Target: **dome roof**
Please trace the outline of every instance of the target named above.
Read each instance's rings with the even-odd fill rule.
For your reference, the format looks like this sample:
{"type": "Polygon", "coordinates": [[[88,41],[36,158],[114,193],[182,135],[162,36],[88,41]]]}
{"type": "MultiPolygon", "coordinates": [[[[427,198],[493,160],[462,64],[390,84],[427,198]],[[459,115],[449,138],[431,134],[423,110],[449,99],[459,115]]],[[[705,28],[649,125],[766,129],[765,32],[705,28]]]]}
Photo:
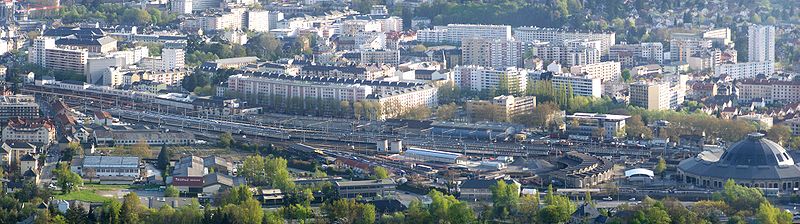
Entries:
{"type": "Polygon", "coordinates": [[[751,133],[743,140],[736,143],[726,150],[719,160],[718,163],[722,165],[739,166],[743,165],[748,166],[782,166],[793,165],[794,163],[792,158],[782,146],[768,139],[764,138],[764,134],[758,133],[751,133]]]}
{"type": "Polygon", "coordinates": [[[764,138],[764,134],[758,133],[753,133],[748,135],[745,139],[734,144],[724,152],[718,161],[708,161],[697,157],[684,160],[679,163],[678,169],[688,174],[724,179],[749,180],[778,180],[800,178],[800,166],[794,163],[793,157],[798,155],[791,155],[782,147],[776,143],[764,138]]]}

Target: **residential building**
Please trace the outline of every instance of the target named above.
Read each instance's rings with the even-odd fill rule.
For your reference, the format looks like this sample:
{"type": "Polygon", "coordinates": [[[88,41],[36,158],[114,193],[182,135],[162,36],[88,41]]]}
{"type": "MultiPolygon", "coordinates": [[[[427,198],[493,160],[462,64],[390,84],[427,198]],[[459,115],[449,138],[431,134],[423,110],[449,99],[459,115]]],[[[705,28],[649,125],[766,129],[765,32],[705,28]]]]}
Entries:
{"type": "Polygon", "coordinates": [[[130,184],[141,178],[141,163],[140,158],[136,157],[102,156],[85,156],[87,157],[73,159],[71,166],[71,171],[81,175],[85,180],[92,181],[98,180],[101,183],[114,183],[121,184],[125,183],[130,184]]]}
{"type": "Polygon", "coordinates": [[[600,46],[602,42],[598,40],[571,40],[557,43],[545,42],[533,42],[530,47],[533,55],[540,58],[543,62],[558,62],[566,66],[584,65],[587,64],[599,63],[602,50],[600,46]]]}
{"type": "Polygon", "coordinates": [[[627,68],[645,64],[662,64],[663,62],[664,49],[662,43],[658,42],[648,42],[637,44],[629,44],[624,42],[619,44],[611,46],[608,57],[610,61],[615,61],[621,63],[621,66],[627,68]]]}
{"type": "Polygon", "coordinates": [[[610,47],[616,43],[616,35],[612,32],[604,33],[582,32],[573,32],[561,29],[534,27],[519,27],[514,29],[514,37],[516,40],[528,43],[537,41],[542,42],[548,42],[558,44],[573,40],[583,39],[590,40],[600,40],[600,50],[601,54],[608,54],[610,47]]]}
{"type": "Polygon", "coordinates": [[[394,75],[396,69],[392,66],[388,65],[371,64],[373,65],[367,65],[363,67],[347,66],[336,66],[314,65],[308,65],[301,67],[299,75],[306,76],[328,77],[352,79],[356,79],[373,80],[394,75]]]}
{"type": "Polygon", "coordinates": [[[762,62],[775,61],[775,45],[776,35],[774,26],[764,25],[750,25],[748,28],[748,62],[762,62]]]}
{"type": "Polygon", "coordinates": [[[774,102],[793,103],[800,102],[800,82],[794,81],[785,81],[762,79],[744,79],[737,83],[740,102],[748,103],[758,99],[762,99],[766,102],[774,102]]]}
{"type": "Polygon", "coordinates": [[[400,59],[400,51],[396,50],[364,50],[360,52],[360,65],[379,64],[385,64],[395,66],[399,65],[400,59]]]}
{"type": "Polygon", "coordinates": [[[630,118],[630,116],[622,115],[587,113],[575,113],[572,115],[564,115],[564,122],[566,126],[566,133],[572,138],[590,137],[595,138],[613,139],[625,136],[626,119],[630,118]],[[597,130],[604,130],[605,132],[603,136],[597,136],[597,130]]]}
{"type": "Polygon", "coordinates": [[[35,97],[30,95],[6,95],[4,96],[0,96],[0,120],[5,121],[11,118],[18,117],[25,119],[34,119],[39,117],[39,106],[36,102],[35,97]]]}
{"type": "Polygon", "coordinates": [[[46,145],[55,142],[55,127],[51,121],[46,119],[34,119],[12,118],[8,120],[8,121],[2,132],[3,141],[18,142],[23,142],[38,143],[46,145]]]}
{"type": "Polygon", "coordinates": [[[104,54],[112,52],[117,50],[117,42],[114,38],[107,36],[74,36],[74,35],[56,39],[54,43],[58,46],[78,47],[86,49],[91,53],[95,53],[104,54]]]}
{"type": "Polygon", "coordinates": [[[460,86],[463,89],[469,89],[475,91],[487,91],[492,90],[501,91],[501,94],[511,94],[520,93],[526,89],[528,79],[526,70],[514,67],[500,68],[490,68],[479,66],[470,66],[458,66],[453,69],[453,75],[456,85],[460,86]]]}
{"type": "Polygon", "coordinates": [[[792,118],[786,120],[781,124],[783,124],[787,126],[791,129],[793,137],[794,136],[800,136],[800,118],[792,118]]]}
{"type": "Polygon", "coordinates": [[[51,37],[38,37],[34,39],[32,45],[28,49],[28,63],[36,64],[44,66],[46,59],[46,49],[56,48],[55,39],[51,37]]]}
{"type": "Polygon", "coordinates": [[[717,66],[714,70],[714,76],[719,77],[722,75],[727,75],[733,79],[738,79],[753,78],[759,75],[770,75],[775,73],[775,61],[765,61],[763,62],[752,62],[732,63],[728,63],[717,66]]]}
{"type": "Polygon", "coordinates": [[[438,88],[433,85],[421,85],[393,91],[385,92],[378,94],[371,94],[367,96],[367,100],[377,102],[381,110],[381,115],[378,119],[394,118],[395,117],[401,116],[412,110],[416,110],[422,108],[435,108],[438,104],[438,97],[437,99],[438,88]]]}
{"type": "Polygon", "coordinates": [[[648,110],[667,110],[671,108],[670,105],[671,96],[670,85],[668,82],[655,82],[642,81],[630,84],[630,104],[633,105],[642,107],[648,110]]]}
{"type": "Polygon", "coordinates": [[[110,67],[115,67],[120,68],[126,65],[125,64],[126,58],[120,57],[96,57],[87,59],[86,68],[84,72],[87,82],[93,84],[102,84],[107,81],[112,81],[110,80],[104,80],[104,73],[108,72],[110,67]]]}
{"type": "Polygon", "coordinates": [[[536,96],[528,96],[516,97],[512,95],[501,95],[494,98],[490,101],[492,105],[496,105],[501,107],[503,113],[507,120],[511,120],[511,118],[517,115],[527,113],[531,113],[536,106],[536,96]]]}
{"type": "Polygon", "coordinates": [[[472,24],[449,24],[446,26],[436,26],[432,29],[419,30],[417,33],[417,39],[421,42],[437,43],[441,42],[452,43],[461,43],[462,40],[466,38],[477,38],[503,40],[508,41],[512,40],[511,26],[505,25],[494,25],[472,24]]]}
{"type": "Polygon", "coordinates": [[[172,48],[163,48],[162,51],[162,57],[163,63],[158,70],[167,70],[185,68],[185,53],[184,49],[172,48]]]}
{"type": "Polygon", "coordinates": [[[698,34],[692,33],[675,33],[671,35],[670,44],[670,54],[672,62],[687,63],[689,57],[699,52],[704,51],[712,47],[712,40],[702,38],[702,36],[698,36],[698,34]]]}
{"type": "Polygon", "coordinates": [[[13,164],[15,165],[19,165],[23,156],[28,155],[35,155],[40,152],[36,149],[39,147],[27,142],[22,142],[4,141],[1,146],[2,150],[3,158],[2,157],[3,164],[9,165],[13,164]]]}
{"type": "Polygon", "coordinates": [[[602,96],[603,87],[602,86],[602,81],[600,77],[597,77],[585,75],[577,75],[566,73],[558,75],[554,75],[551,80],[551,82],[553,89],[557,89],[572,90],[572,93],[576,96],[584,96],[598,98],[602,96]]]}
{"type": "Polygon", "coordinates": [[[237,57],[235,58],[230,58],[218,59],[213,61],[205,62],[203,63],[202,67],[205,67],[209,69],[222,69],[241,68],[248,65],[254,64],[258,61],[258,57],[237,57]]]}
{"type": "Polygon", "coordinates": [[[390,179],[381,179],[377,180],[349,181],[337,181],[334,183],[334,187],[337,193],[340,198],[355,198],[359,197],[366,198],[386,198],[391,197],[394,195],[396,184],[394,180],[390,179]]]}
{"type": "Polygon", "coordinates": [[[86,67],[87,60],[88,56],[88,50],[80,48],[51,48],[45,50],[45,59],[43,67],[49,68],[54,70],[74,72],[80,74],[84,74],[86,67]]]}
{"type": "Polygon", "coordinates": [[[514,194],[519,194],[521,185],[517,182],[513,180],[496,180],[492,179],[488,180],[479,180],[474,179],[470,180],[465,180],[461,182],[458,188],[460,195],[458,199],[464,201],[492,201],[492,187],[496,185],[499,181],[503,181],[508,185],[513,187],[516,193],[514,194]]]}
{"type": "Polygon", "coordinates": [[[603,62],[589,64],[572,66],[569,71],[574,74],[585,75],[592,77],[596,77],[600,79],[604,82],[607,82],[617,80],[621,78],[621,64],[618,62],[611,61],[603,62]]]}
{"type": "Polygon", "coordinates": [[[462,64],[467,65],[474,65],[488,67],[522,67],[523,51],[522,42],[511,40],[472,38],[466,38],[462,40],[462,64]]]}
{"type": "Polygon", "coordinates": [[[191,14],[193,10],[193,0],[172,0],[171,2],[170,0],[171,6],[171,10],[173,13],[184,14],[191,14]]]}

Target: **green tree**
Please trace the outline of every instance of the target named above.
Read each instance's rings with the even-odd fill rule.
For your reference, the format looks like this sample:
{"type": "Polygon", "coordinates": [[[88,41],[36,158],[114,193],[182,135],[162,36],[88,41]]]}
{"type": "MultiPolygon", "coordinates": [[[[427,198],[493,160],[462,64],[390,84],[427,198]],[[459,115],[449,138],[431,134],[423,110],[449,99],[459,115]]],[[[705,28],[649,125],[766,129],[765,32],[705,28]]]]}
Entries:
{"type": "Polygon", "coordinates": [[[517,208],[519,204],[519,187],[516,183],[508,185],[504,180],[498,180],[496,184],[491,187],[492,195],[493,206],[494,210],[493,214],[498,217],[503,218],[507,218],[512,212],[516,212],[517,208]]]}
{"type": "Polygon", "coordinates": [[[142,207],[141,202],[137,194],[132,192],[124,196],[124,198],[121,209],[120,208],[121,222],[123,224],[136,224],[140,222],[140,215],[142,211],[142,207]]]}
{"type": "Polygon", "coordinates": [[[662,157],[660,157],[658,162],[654,168],[655,173],[660,175],[664,175],[663,174],[666,169],[666,162],[664,158],[662,157]]]}
{"type": "Polygon", "coordinates": [[[146,139],[140,139],[131,147],[130,152],[130,154],[137,156],[143,159],[145,158],[149,158],[151,155],[150,147],[146,139]]]}
{"type": "Polygon", "coordinates": [[[522,222],[518,223],[535,223],[538,215],[539,209],[539,204],[540,202],[538,194],[531,194],[520,197],[519,210],[519,214],[517,218],[522,222]]]}
{"type": "Polygon", "coordinates": [[[87,215],[87,211],[82,207],[84,206],[70,206],[70,207],[65,214],[65,217],[69,224],[88,224],[89,222],[87,215]]]}
{"type": "Polygon", "coordinates": [[[79,142],[69,142],[67,146],[66,151],[64,152],[62,160],[65,161],[71,161],[75,156],[82,157],[84,152],[82,147],[79,142]]]}
{"type": "Polygon", "coordinates": [[[322,208],[323,212],[327,215],[328,221],[330,223],[355,224],[369,224],[374,223],[376,218],[375,207],[370,204],[363,204],[351,199],[340,199],[323,205],[322,208]]]}
{"type": "Polygon", "coordinates": [[[57,168],[53,172],[57,179],[57,184],[62,190],[63,194],[68,194],[79,189],[79,186],[83,185],[83,181],[81,177],[76,173],[72,172],[65,163],[59,163],[57,168]]]}
{"type": "Polygon", "coordinates": [[[157,167],[165,172],[167,171],[167,167],[169,166],[171,156],[172,156],[170,151],[166,145],[165,143],[161,148],[159,154],[157,158],[157,167]]]}
{"type": "Polygon", "coordinates": [[[219,138],[220,139],[220,143],[223,147],[230,148],[230,147],[233,143],[233,141],[234,141],[231,133],[227,132],[223,133],[222,133],[219,138]]]}
{"type": "Polygon", "coordinates": [[[120,214],[121,216],[122,203],[116,200],[112,200],[104,203],[102,211],[103,211],[102,217],[103,223],[113,224],[117,224],[121,223],[121,219],[120,214]]]}
{"type": "Polygon", "coordinates": [[[784,125],[773,125],[767,132],[767,133],[766,137],[771,140],[783,145],[789,141],[791,139],[792,135],[792,130],[788,127],[784,125]]]}
{"type": "Polygon", "coordinates": [[[171,185],[164,190],[164,196],[167,197],[178,197],[179,195],[179,190],[175,187],[171,185]]]}
{"type": "Polygon", "coordinates": [[[630,81],[632,77],[631,76],[630,70],[628,69],[624,69],[621,74],[622,79],[626,82],[629,82],[630,81]]]}
{"type": "Polygon", "coordinates": [[[539,221],[545,223],[562,223],[568,221],[571,216],[577,209],[575,205],[565,196],[555,195],[553,190],[552,185],[548,187],[548,191],[546,196],[545,201],[547,205],[539,211],[539,221]]]}
{"type": "Polygon", "coordinates": [[[389,173],[384,167],[378,166],[373,169],[373,173],[374,172],[376,178],[379,179],[385,179],[389,177],[389,173]]]}
{"type": "Polygon", "coordinates": [[[256,56],[262,59],[271,60],[275,59],[281,54],[280,50],[281,44],[279,40],[275,38],[272,34],[268,33],[258,33],[255,37],[251,38],[245,46],[247,51],[247,54],[251,56],[256,56]]]}

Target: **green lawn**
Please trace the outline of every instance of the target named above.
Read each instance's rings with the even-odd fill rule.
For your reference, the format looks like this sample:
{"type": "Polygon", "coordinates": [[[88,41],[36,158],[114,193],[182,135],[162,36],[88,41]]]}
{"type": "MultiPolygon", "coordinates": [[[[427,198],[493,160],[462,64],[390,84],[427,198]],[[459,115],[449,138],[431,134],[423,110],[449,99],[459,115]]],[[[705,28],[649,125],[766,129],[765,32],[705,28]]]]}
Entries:
{"type": "Polygon", "coordinates": [[[88,202],[96,202],[100,203],[105,202],[112,200],[111,198],[105,197],[97,194],[93,191],[87,190],[81,190],[79,191],[71,192],[71,193],[64,195],[56,195],[55,197],[56,199],[67,200],[76,200],[88,202]]]}
{"type": "Polygon", "coordinates": [[[132,187],[129,185],[113,185],[93,184],[84,184],[81,188],[81,189],[88,190],[96,190],[107,191],[125,189],[129,189],[132,187]]]}

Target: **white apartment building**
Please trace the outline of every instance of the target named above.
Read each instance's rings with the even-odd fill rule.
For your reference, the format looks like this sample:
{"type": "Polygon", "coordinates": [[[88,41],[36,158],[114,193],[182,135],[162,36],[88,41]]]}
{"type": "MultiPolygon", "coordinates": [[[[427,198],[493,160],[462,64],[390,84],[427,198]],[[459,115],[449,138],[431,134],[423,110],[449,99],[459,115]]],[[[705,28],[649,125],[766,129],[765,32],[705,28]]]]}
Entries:
{"type": "Polygon", "coordinates": [[[107,72],[110,67],[122,67],[127,64],[125,64],[125,58],[117,57],[98,57],[94,58],[88,58],[87,61],[86,69],[84,73],[86,77],[86,82],[92,84],[102,84],[103,80],[103,75],[107,72]]]}
{"type": "Polygon", "coordinates": [[[185,52],[183,49],[171,48],[162,49],[161,57],[159,58],[148,57],[141,60],[140,65],[142,68],[152,70],[167,70],[180,69],[185,68],[185,52]]]}
{"type": "Polygon", "coordinates": [[[639,44],[639,51],[638,51],[641,57],[647,60],[653,61],[659,64],[663,64],[663,47],[662,43],[658,42],[647,42],[639,44]]]}
{"type": "Polygon", "coordinates": [[[670,82],[656,82],[640,81],[630,85],[630,104],[644,108],[648,110],[667,110],[671,108],[670,106],[672,97],[670,82]]]}
{"type": "Polygon", "coordinates": [[[621,66],[619,62],[607,61],[608,62],[603,62],[591,64],[571,66],[570,72],[574,74],[586,74],[590,76],[600,78],[604,82],[616,80],[621,77],[621,66]]]}
{"type": "Polygon", "coordinates": [[[462,64],[467,65],[475,65],[487,67],[522,67],[523,53],[522,43],[518,41],[512,41],[493,39],[471,38],[466,38],[462,40],[462,64]]]}
{"type": "Polygon", "coordinates": [[[341,101],[346,100],[352,102],[366,99],[368,95],[373,93],[372,87],[358,84],[338,83],[333,82],[327,83],[287,79],[272,78],[255,76],[247,76],[240,74],[238,75],[230,76],[228,80],[228,90],[236,92],[251,95],[274,95],[286,98],[296,97],[303,98],[314,98],[331,99],[341,101]]]}
{"type": "Polygon", "coordinates": [[[562,74],[553,76],[551,82],[553,89],[564,89],[569,90],[570,88],[575,96],[585,96],[590,97],[601,98],[603,89],[601,79],[598,77],[579,75],[575,75],[567,73],[562,74]]]}
{"type": "Polygon", "coordinates": [[[531,50],[533,55],[539,57],[542,61],[547,62],[557,61],[565,66],[569,66],[590,64],[599,63],[602,50],[598,47],[601,41],[594,41],[579,40],[575,41],[569,41],[565,43],[556,44],[544,42],[532,43],[531,50]]]}
{"type": "Polygon", "coordinates": [[[561,29],[534,27],[519,27],[514,29],[514,37],[516,40],[528,43],[533,42],[548,42],[558,44],[573,40],[580,40],[584,39],[591,40],[600,40],[600,48],[601,54],[608,54],[610,47],[616,43],[616,34],[612,32],[606,33],[578,32],[571,32],[561,29]]]}
{"type": "Polygon", "coordinates": [[[184,14],[191,14],[193,10],[193,0],[172,0],[171,2],[170,0],[171,6],[171,10],[173,13],[184,14]]]}
{"type": "Polygon", "coordinates": [[[400,61],[400,52],[397,50],[366,50],[360,52],[360,64],[387,64],[397,66],[400,61]]]}
{"type": "Polygon", "coordinates": [[[766,102],[775,102],[775,101],[787,103],[791,103],[800,102],[800,82],[790,81],[784,81],[760,79],[745,79],[738,83],[739,102],[748,103],[756,99],[762,99],[766,102]]]}
{"type": "Polygon", "coordinates": [[[266,32],[275,27],[270,27],[270,11],[256,10],[250,10],[246,12],[245,23],[244,25],[247,30],[258,32],[266,32]]]}
{"type": "Polygon", "coordinates": [[[416,109],[420,107],[435,108],[438,104],[438,100],[437,96],[438,88],[432,85],[422,85],[414,87],[388,92],[381,94],[373,94],[368,96],[368,100],[372,100],[378,102],[382,110],[380,119],[393,118],[404,114],[410,110],[416,109]]]}
{"type": "Polygon", "coordinates": [[[46,49],[56,48],[55,39],[48,37],[37,37],[33,42],[32,46],[28,50],[28,62],[31,63],[40,65],[44,66],[46,58],[46,49]]]}
{"type": "Polygon", "coordinates": [[[748,28],[748,62],[756,62],[775,61],[775,39],[776,35],[774,26],[756,25],[750,25],[748,28]]]}
{"type": "Polygon", "coordinates": [[[720,65],[715,68],[715,76],[718,77],[723,74],[728,74],[731,78],[736,79],[752,78],[759,74],[770,75],[775,73],[775,62],[771,61],[765,61],[761,62],[753,62],[733,63],[729,63],[720,65]]]}
{"type": "Polygon", "coordinates": [[[472,24],[449,24],[446,26],[436,26],[432,29],[418,30],[417,37],[420,42],[427,42],[434,43],[438,42],[459,43],[465,38],[476,38],[491,39],[504,40],[508,41],[512,40],[511,27],[507,25],[494,25],[472,24]]]}
{"type": "Polygon", "coordinates": [[[6,121],[10,118],[17,117],[28,119],[39,118],[39,106],[36,102],[35,96],[29,95],[8,95],[6,96],[0,96],[0,120],[6,121]]]}
{"type": "Polygon", "coordinates": [[[507,88],[510,94],[520,93],[526,89],[528,79],[527,76],[527,70],[514,67],[500,68],[491,68],[485,67],[468,65],[470,66],[457,66],[452,70],[456,85],[457,85],[464,89],[469,89],[475,91],[492,90],[498,90],[503,88],[507,88]]]}

